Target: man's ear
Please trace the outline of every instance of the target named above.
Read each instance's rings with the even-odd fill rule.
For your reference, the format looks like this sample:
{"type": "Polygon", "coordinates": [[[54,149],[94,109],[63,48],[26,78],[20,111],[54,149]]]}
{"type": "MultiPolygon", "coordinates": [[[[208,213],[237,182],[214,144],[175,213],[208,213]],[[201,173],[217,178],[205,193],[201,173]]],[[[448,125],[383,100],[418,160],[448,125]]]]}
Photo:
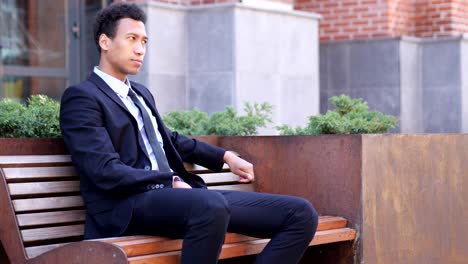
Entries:
{"type": "Polygon", "coordinates": [[[109,49],[110,41],[111,41],[109,37],[106,34],[102,33],[99,37],[99,44],[102,51],[107,51],[109,49]]]}

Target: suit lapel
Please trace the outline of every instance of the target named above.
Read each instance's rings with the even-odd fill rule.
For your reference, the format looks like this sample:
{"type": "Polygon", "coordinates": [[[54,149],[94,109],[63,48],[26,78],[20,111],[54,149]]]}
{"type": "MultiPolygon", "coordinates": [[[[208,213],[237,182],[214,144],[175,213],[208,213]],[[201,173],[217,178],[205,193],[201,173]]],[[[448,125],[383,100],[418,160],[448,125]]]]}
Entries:
{"type": "Polygon", "coordinates": [[[95,84],[97,88],[98,88],[109,97],[129,114],[131,115],[127,108],[112,88],[109,87],[107,83],[103,80],[96,74],[94,72],[90,75],[89,79],[91,82],[95,84]]]}
{"type": "Polygon", "coordinates": [[[138,144],[148,159],[149,161],[149,156],[143,142],[142,136],[138,130],[138,125],[136,121],[125,105],[115,92],[115,91],[111,89],[105,81],[101,79],[98,75],[93,72],[89,77],[89,81],[90,81],[95,84],[98,89],[99,89],[109,97],[126,112],[129,116],[129,117],[136,128],[136,133],[138,136],[138,144]]]}
{"type": "Polygon", "coordinates": [[[151,110],[153,115],[156,119],[158,127],[158,129],[162,135],[166,135],[166,131],[162,131],[164,126],[163,127],[162,119],[159,114],[156,108],[154,101],[150,97],[139,85],[135,85],[132,83],[131,82],[131,87],[144,99],[146,104],[150,109],[151,110]]]}

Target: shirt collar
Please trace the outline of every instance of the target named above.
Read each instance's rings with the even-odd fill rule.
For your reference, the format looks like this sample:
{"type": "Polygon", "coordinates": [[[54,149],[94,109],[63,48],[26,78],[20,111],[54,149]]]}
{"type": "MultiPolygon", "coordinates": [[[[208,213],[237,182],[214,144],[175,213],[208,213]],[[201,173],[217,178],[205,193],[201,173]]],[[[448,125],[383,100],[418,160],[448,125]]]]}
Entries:
{"type": "Polygon", "coordinates": [[[102,71],[96,66],[94,68],[94,73],[95,73],[104,80],[109,87],[116,93],[122,97],[125,98],[127,97],[130,87],[130,83],[127,77],[124,82],[102,71]]]}

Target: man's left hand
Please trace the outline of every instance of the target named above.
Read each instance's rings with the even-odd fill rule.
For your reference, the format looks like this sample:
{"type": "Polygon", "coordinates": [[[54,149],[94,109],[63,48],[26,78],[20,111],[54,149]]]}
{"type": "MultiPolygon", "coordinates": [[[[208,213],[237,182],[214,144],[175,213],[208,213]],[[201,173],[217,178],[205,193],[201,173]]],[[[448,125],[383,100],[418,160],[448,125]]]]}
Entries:
{"type": "Polygon", "coordinates": [[[239,176],[240,178],[239,182],[245,183],[249,182],[253,182],[255,178],[253,169],[253,165],[249,162],[239,157],[235,154],[233,152],[227,151],[226,151],[224,155],[224,160],[228,165],[233,173],[239,176]]]}

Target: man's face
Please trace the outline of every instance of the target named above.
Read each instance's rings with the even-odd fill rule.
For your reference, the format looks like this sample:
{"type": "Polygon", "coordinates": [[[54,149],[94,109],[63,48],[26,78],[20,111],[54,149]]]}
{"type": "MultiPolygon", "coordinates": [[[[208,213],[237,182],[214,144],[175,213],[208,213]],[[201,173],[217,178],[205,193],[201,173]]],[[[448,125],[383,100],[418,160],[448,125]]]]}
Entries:
{"type": "Polygon", "coordinates": [[[103,33],[100,38],[101,54],[101,60],[104,59],[106,63],[105,67],[109,74],[113,75],[113,76],[122,80],[129,74],[136,74],[142,65],[146,49],[147,37],[144,23],[130,18],[124,18],[119,21],[114,39],[111,39],[103,33]]]}

